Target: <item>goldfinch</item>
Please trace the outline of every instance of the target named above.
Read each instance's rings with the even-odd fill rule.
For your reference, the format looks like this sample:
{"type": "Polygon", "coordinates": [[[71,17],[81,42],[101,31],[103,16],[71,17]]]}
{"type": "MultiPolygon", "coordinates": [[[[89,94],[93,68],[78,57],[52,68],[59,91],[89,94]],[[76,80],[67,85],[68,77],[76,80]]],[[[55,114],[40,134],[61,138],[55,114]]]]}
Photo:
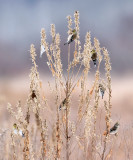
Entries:
{"type": "Polygon", "coordinates": [[[66,97],[61,103],[59,107],[59,110],[64,109],[65,111],[66,107],[66,97]]]}
{"type": "Polygon", "coordinates": [[[120,125],[117,121],[112,128],[110,130],[110,134],[114,135],[115,134],[116,135],[118,131],[120,125]]]}
{"type": "Polygon", "coordinates": [[[31,98],[33,98],[31,99],[37,98],[35,91],[36,90],[32,90],[31,98]]]}
{"type": "Polygon", "coordinates": [[[18,135],[18,134],[23,137],[24,137],[24,134],[22,130],[18,128],[17,124],[15,123],[13,124],[14,134],[18,135]]]}
{"type": "Polygon", "coordinates": [[[106,89],[102,84],[99,84],[99,93],[102,98],[102,100],[106,89]]]}
{"type": "Polygon", "coordinates": [[[97,54],[95,50],[96,49],[92,49],[91,54],[91,58],[93,62],[95,67],[97,66],[96,61],[97,63],[97,54]]]}
{"type": "Polygon", "coordinates": [[[75,40],[77,36],[77,33],[75,29],[74,28],[68,37],[68,38],[67,42],[63,45],[69,44],[75,40]]]}
{"type": "Polygon", "coordinates": [[[44,45],[41,45],[40,54],[40,59],[45,51],[46,51],[44,45]]]}

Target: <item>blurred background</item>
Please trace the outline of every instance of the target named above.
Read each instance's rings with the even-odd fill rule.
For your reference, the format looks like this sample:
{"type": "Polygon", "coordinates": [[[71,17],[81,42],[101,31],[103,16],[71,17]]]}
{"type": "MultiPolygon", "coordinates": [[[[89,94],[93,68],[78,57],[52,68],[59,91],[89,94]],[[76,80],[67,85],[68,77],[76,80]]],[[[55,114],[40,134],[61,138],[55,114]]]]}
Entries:
{"type": "MultiPolygon", "coordinates": [[[[29,76],[31,65],[30,54],[29,50],[32,43],[35,45],[37,56],[37,61],[38,67],[43,84],[43,87],[48,86],[48,78],[51,74],[46,64],[47,60],[45,53],[40,59],[40,34],[41,28],[45,28],[47,36],[47,41],[51,42],[50,31],[50,24],[54,23],[56,27],[56,32],[59,32],[61,36],[61,57],[63,62],[64,68],[67,64],[66,60],[67,54],[67,47],[63,45],[67,38],[67,23],[66,16],[70,14],[73,18],[74,11],[78,10],[80,13],[80,34],[81,44],[84,45],[85,35],[87,31],[91,31],[92,38],[97,37],[99,40],[102,47],[106,47],[109,51],[112,68],[111,74],[112,78],[112,124],[120,120],[121,130],[120,142],[124,132],[127,136],[127,140],[131,141],[133,125],[133,59],[133,0],[85,0],[20,0],[0,0],[0,128],[7,128],[10,120],[6,108],[8,102],[10,102],[14,107],[20,98],[23,104],[25,104],[29,88],[29,76]]],[[[44,92],[47,94],[48,89],[44,88],[44,92]]],[[[51,96],[48,94],[48,100],[51,101],[51,96]]],[[[131,153],[133,158],[132,149],[133,147],[131,143],[131,153]]],[[[104,65],[100,68],[104,71],[104,65]]],[[[95,69],[92,67],[92,72],[95,69]]]]}
{"type": "Polygon", "coordinates": [[[28,87],[29,81],[28,76],[30,72],[31,63],[29,49],[30,51],[30,45],[32,42],[35,46],[37,54],[37,63],[42,77],[44,74],[45,79],[47,78],[49,73],[50,73],[46,64],[47,60],[44,54],[41,59],[39,58],[40,50],[40,32],[43,27],[46,29],[47,39],[50,43],[51,38],[50,35],[50,24],[53,23],[56,25],[56,32],[59,32],[61,35],[61,56],[63,61],[64,67],[66,63],[67,47],[63,45],[67,38],[67,24],[66,15],[73,15],[75,10],[78,10],[80,13],[80,33],[81,43],[84,44],[85,35],[87,31],[91,31],[92,38],[97,37],[100,42],[102,47],[105,46],[108,50],[110,55],[112,66],[112,81],[113,95],[112,102],[114,107],[118,107],[128,109],[125,107],[130,107],[129,113],[132,113],[133,109],[133,101],[131,98],[133,95],[133,0],[113,0],[109,1],[105,0],[83,0],[85,1],[77,0],[25,0],[21,1],[15,0],[0,0],[0,86],[1,102],[4,98],[12,103],[16,103],[18,99],[21,99],[22,95],[26,95],[28,89],[24,90],[28,87]]]}

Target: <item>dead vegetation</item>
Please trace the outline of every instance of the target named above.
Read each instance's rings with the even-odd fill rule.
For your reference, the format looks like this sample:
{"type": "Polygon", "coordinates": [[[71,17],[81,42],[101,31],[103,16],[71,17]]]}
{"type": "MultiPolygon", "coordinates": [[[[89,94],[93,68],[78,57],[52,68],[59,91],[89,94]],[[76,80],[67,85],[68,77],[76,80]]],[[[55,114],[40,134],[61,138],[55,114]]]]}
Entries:
{"type": "MultiPolygon", "coordinates": [[[[30,78],[30,83],[29,94],[25,105],[22,105],[20,100],[15,108],[9,103],[7,107],[8,111],[14,119],[14,121],[18,126],[20,132],[20,128],[24,133],[24,138],[19,133],[15,133],[13,128],[8,132],[10,132],[8,144],[4,143],[8,149],[8,154],[2,159],[11,159],[15,160],[19,159],[30,160],[44,159],[51,160],[64,159],[69,160],[73,159],[78,160],[78,159],[91,160],[108,160],[112,158],[112,153],[114,141],[117,139],[115,135],[110,136],[110,129],[115,122],[111,123],[111,111],[112,107],[111,102],[112,93],[111,84],[111,77],[110,73],[111,69],[109,54],[106,48],[100,46],[98,39],[96,37],[92,42],[90,32],[86,32],[85,43],[81,45],[80,38],[79,17],[79,13],[77,10],[74,14],[74,24],[71,16],[67,16],[68,24],[68,36],[72,33],[73,27],[76,31],[76,39],[71,43],[64,47],[68,47],[68,54],[66,55],[68,63],[68,67],[66,72],[64,71],[61,59],[60,36],[56,31],[54,23],[51,26],[51,31],[52,43],[47,43],[45,29],[41,29],[41,48],[45,49],[44,55],[45,53],[48,59],[47,63],[55,82],[52,86],[54,86],[51,93],[53,97],[49,102],[46,95],[44,95],[45,88],[41,87],[47,85],[41,82],[36,61],[36,53],[34,45],[31,45],[30,52],[32,63],[30,78]],[[96,65],[95,70],[94,81],[90,82],[89,77],[91,70],[91,66],[94,67],[92,54],[95,49],[95,61],[96,65]],[[105,75],[101,78],[100,69],[100,65],[103,60],[105,64],[105,75]],[[73,96],[76,92],[78,95],[76,99],[73,96]],[[99,115],[101,115],[101,109],[102,111],[102,116],[99,121],[99,115]],[[75,45],[74,49],[72,49],[71,45],[75,45]],[[70,55],[73,55],[73,59],[70,59],[70,55]],[[100,96],[100,91],[104,95],[100,96]],[[102,87],[98,86],[103,86],[104,90],[102,91],[102,87]],[[99,127],[104,125],[104,128],[99,127]],[[44,92],[42,92],[43,88],[44,92]]],[[[1,154],[5,154],[3,150],[1,154]]],[[[48,90],[51,90],[50,86],[48,90]]]]}

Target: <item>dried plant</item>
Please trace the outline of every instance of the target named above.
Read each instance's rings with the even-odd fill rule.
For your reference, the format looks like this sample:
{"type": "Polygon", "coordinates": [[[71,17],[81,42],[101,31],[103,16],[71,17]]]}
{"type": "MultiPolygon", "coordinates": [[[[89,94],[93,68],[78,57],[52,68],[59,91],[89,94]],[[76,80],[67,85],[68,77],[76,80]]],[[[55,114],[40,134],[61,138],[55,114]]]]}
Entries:
{"type": "MultiPolygon", "coordinates": [[[[23,149],[23,160],[36,159],[47,159],[56,160],[63,159],[70,160],[74,156],[74,152],[76,152],[75,159],[90,159],[94,160],[99,158],[103,160],[109,159],[112,153],[112,148],[107,154],[107,148],[111,140],[109,132],[110,131],[111,115],[111,92],[112,94],[111,85],[111,67],[109,55],[107,49],[101,47],[98,39],[94,38],[94,42],[92,42],[90,31],[86,33],[85,42],[82,46],[80,41],[79,12],[75,10],[74,17],[74,21],[72,16],[67,16],[68,26],[68,37],[72,38],[70,42],[72,42],[64,46],[68,49],[67,59],[68,57],[68,62],[67,71],[63,70],[61,55],[62,52],[60,46],[61,41],[59,33],[56,33],[55,25],[51,23],[51,29],[50,33],[52,38],[52,43],[47,42],[45,29],[41,29],[41,48],[42,49],[41,56],[46,53],[48,67],[52,74],[54,81],[52,85],[48,82],[49,90],[52,90],[51,94],[54,98],[49,102],[46,95],[42,94],[41,90],[43,90],[42,83],[39,76],[38,67],[36,63],[36,51],[33,43],[30,48],[30,53],[32,62],[32,66],[30,76],[30,86],[29,93],[25,107],[22,106],[21,101],[17,104],[17,112],[9,103],[7,107],[14,120],[24,131],[24,138],[17,136],[16,137],[10,136],[13,144],[14,139],[21,138],[23,145],[19,147],[23,149]],[[103,119],[106,125],[106,134],[101,142],[102,133],[98,132],[99,119],[99,112],[103,102],[104,102],[104,109],[105,119],[103,119]],[[95,59],[97,66],[95,69],[94,80],[89,81],[89,74],[94,66],[92,56],[95,51],[95,59]],[[103,79],[100,73],[100,66],[104,56],[105,63],[105,70],[106,80],[103,79]],[[109,97],[104,96],[103,99],[99,96],[100,86],[105,85],[104,92],[109,97]],[[75,37],[73,39],[73,30],[76,31],[75,37]],[[75,93],[79,96],[74,100],[75,93]]],[[[15,150],[16,145],[13,145],[13,155],[14,159],[18,159],[15,150]]]]}

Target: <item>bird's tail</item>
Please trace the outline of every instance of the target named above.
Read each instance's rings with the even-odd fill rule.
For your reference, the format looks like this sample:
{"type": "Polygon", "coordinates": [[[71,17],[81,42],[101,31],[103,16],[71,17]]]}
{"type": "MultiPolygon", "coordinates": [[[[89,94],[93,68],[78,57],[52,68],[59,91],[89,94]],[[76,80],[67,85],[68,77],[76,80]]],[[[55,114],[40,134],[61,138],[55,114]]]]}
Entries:
{"type": "Polygon", "coordinates": [[[64,43],[64,45],[69,44],[74,41],[72,40],[71,38],[68,42],[64,43]]]}
{"type": "Polygon", "coordinates": [[[103,100],[104,93],[102,93],[102,98],[103,100]]]}
{"type": "Polygon", "coordinates": [[[74,41],[72,40],[74,39],[69,39],[71,40],[67,43],[69,44],[74,41]]]}
{"type": "Polygon", "coordinates": [[[26,134],[22,133],[22,137],[25,137],[25,135],[26,134]]]}
{"type": "Polygon", "coordinates": [[[61,104],[60,103],[59,110],[60,112],[62,108],[61,104]]]}
{"type": "Polygon", "coordinates": [[[97,65],[96,60],[93,60],[94,66],[95,68],[97,65]]]}

